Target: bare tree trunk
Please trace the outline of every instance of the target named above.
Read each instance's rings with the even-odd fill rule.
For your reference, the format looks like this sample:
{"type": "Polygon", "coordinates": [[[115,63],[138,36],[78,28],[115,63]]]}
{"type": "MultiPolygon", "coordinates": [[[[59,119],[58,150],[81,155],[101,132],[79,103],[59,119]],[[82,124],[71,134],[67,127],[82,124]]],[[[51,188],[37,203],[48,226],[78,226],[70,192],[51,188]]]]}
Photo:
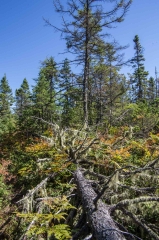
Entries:
{"type": "Polygon", "coordinates": [[[88,0],[86,2],[86,21],[85,38],[85,56],[84,71],[83,88],[83,102],[84,106],[83,104],[84,118],[84,128],[87,128],[88,126],[88,83],[89,73],[88,75],[89,71],[89,54],[88,49],[89,39],[88,34],[89,18],[89,4],[88,0]]]}
{"type": "Polygon", "coordinates": [[[86,212],[89,223],[92,229],[93,237],[97,240],[125,240],[125,237],[122,235],[120,230],[118,229],[110,215],[109,211],[109,207],[100,200],[98,201],[97,206],[97,210],[96,208],[93,201],[96,197],[97,196],[91,186],[88,182],[84,177],[79,169],[78,168],[74,175],[78,190],[81,196],[84,209],[86,212]]]}

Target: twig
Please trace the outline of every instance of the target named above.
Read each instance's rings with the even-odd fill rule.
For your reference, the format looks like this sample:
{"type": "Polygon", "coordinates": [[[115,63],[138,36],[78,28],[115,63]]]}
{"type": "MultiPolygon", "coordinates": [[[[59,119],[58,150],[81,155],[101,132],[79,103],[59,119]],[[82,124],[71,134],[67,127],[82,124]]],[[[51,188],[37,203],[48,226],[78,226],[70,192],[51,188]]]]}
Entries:
{"type": "Polygon", "coordinates": [[[38,163],[47,161],[51,161],[53,159],[51,158],[45,158],[41,159],[37,159],[36,162],[38,163]]]}
{"type": "Polygon", "coordinates": [[[150,187],[142,188],[138,188],[131,186],[125,185],[118,183],[119,186],[123,188],[125,188],[136,191],[137,192],[145,192],[146,191],[147,192],[155,190],[159,188],[159,187],[150,187]]]}
{"type": "Polygon", "coordinates": [[[125,209],[126,208],[121,207],[120,209],[124,214],[128,216],[132,219],[133,219],[135,223],[136,223],[144,229],[153,239],[158,240],[159,240],[159,236],[151,229],[144,223],[142,223],[140,219],[136,218],[138,217],[136,216],[130,212],[125,209]]]}
{"type": "Polygon", "coordinates": [[[150,196],[152,197],[141,197],[133,199],[126,199],[119,202],[115,205],[111,207],[111,211],[113,211],[117,209],[121,209],[119,208],[132,204],[134,204],[142,202],[150,202],[154,201],[159,202],[159,197],[153,196],[155,197],[150,196]]]}
{"type": "Polygon", "coordinates": [[[125,235],[128,235],[134,237],[139,240],[143,240],[142,239],[135,235],[128,232],[126,232],[119,230],[115,229],[111,228],[113,229],[105,229],[105,231],[116,231],[125,235]]]}
{"type": "Polygon", "coordinates": [[[55,177],[56,173],[52,173],[54,174],[51,174],[43,180],[42,179],[41,183],[39,183],[36,187],[29,191],[29,193],[20,200],[15,203],[18,204],[24,201],[30,197],[33,196],[34,193],[45,184],[46,184],[49,179],[55,177]]]}

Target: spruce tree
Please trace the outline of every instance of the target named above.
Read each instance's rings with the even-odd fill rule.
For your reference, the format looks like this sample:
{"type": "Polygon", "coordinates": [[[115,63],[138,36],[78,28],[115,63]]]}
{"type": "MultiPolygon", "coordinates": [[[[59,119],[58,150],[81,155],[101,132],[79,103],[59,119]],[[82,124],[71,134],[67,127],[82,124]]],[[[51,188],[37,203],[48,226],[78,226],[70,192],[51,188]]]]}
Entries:
{"type": "Polygon", "coordinates": [[[16,111],[17,115],[22,116],[24,111],[27,107],[31,105],[31,94],[29,89],[29,85],[27,79],[25,78],[22,83],[20,88],[18,89],[16,89],[16,94],[15,92],[16,98],[16,111]]]}
{"type": "Polygon", "coordinates": [[[71,121],[72,117],[74,103],[73,105],[74,100],[73,97],[74,92],[73,90],[74,88],[72,78],[72,74],[69,63],[68,59],[65,59],[62,67],[60,71],[60,77],[59,85],[60,91],[60,104],[62,113],[61,116],[61,121],[63,126],[70,126],[71,121]]]}
{"type": "Polygon", "coordinates": [[[115,0],[107,1],[113,3],[114,1],[115,5],[110,11],[105,11],[104,12],[105,8],[103,4],[97,0],[87,0],[79,1],[69,0],[67,5],[69,9],[64,9],[64,7],[59,0],[54,0],[56,11],[64,14],[68,13],[71,18],[69,22],[63,18],[63,28],[59,29],[52,25],[47,21],[47,23],[55,28],[65,34],[66,43],[68,52],[73,53],[76,57],[75,61],[82,66],[83,70],[82,72],[83,78],[82,84],[83,86],[83,121],[86,128],[89,120],[88,118],[89,114],[88,110],[89,94],[90,68],[90,64],[92,60],[96,58],[96,55],[102,51],[103,41],[109,35],[103,32],[104,28],[108,28],[112,27],[114,23],[118,23],[122,21],[132,2],[132,0],[121,0],[117,1],[115,0]]]}
{"type": "Polygon", "coordinates": [[[46,79],[43,73],[40,73],[38,79],[36,80],[36,84],[33,88],[33,116],[38,119],[34,122],[37,124],[35,124],[38,131],[43,132],[46,128],[46,127],[40,119],[43,119],[51,122],[50,115],[50,110],[51,112],[50,106],[49,83],[46,79]]]}
{"type": "Polygon", "coordinates": [[[147,94],[147,99],[149,102],[153,102],[155,98],[156,92],[156,90],[155,81],[153,77],[150,77],[148,81],[147,94]]]}
{"type": "Polygon", "coordinates": [[[50,102],[51,104],[54,100],[54,93],[56,86],[57,88],[58,76],[58,71],[56,66],[56,62],[54,61],[53,57],[51,57],[46,59],[41,63],[40,74],[43,74],[46,80],[47,82],[48,80],[49,86],[49,90],[50,102]]]}
{"type": "Polygon", "coordinates": [[[11,108],[14,102],[13,95],[12,96],[12,91],[8,83],[8,81],[6,77],[6,75],[4,75],[0,82],[0,116],[0,133],[7,132],[9,132],[14,126],[14,119],[13,115],[12,110],[11,108]]]}
{"type": "Polygon", "coordinates": [[[96,61],[93,65],[91,70],[92,76],[92,82],[91,86],[92,96],[91,98],[93,102],[91,105],[94,106],[94,110],[93,111],[91,111],[96,113],[96,124],[101,123],[104,119],[108,121],[111,125],[114,110],[116,109],[117,102],[120,103],[121,96],[125,93],[125,86],[124,79],[119,72],[120,68],[123,64],[123,54],[119,52],[125,48],[126,47],[121,47],[116,43],[108,43],[103,45],[103,53],[99,55],[99,61],[96,61]],[[109,121],[108,119],[109,116],[109,121]]]}
{"type": "Polygon", "coordinates": [[[27,79],[25,78],[22,83],[20,88],[18,89],[16,89],[15,95],[16,105],[15,112],[17,116],[18,120],[18,122],[20,129],[27,132],[27,136],[30,128],[30,132],[31,131],[33,119],[31,118],[32,114],[32,102],[31,97],[32,99],[31,93],[29,89],[29,85],[27,79]]]}
{"type": "Polygon", "coordinates": [[[53,122],[58,119],[56,104],[56,90],[58,87],[58,72],[55,61],[52,57],[45,59],[41,64],[39,75],[37,79],[35,79],[36,83],[36,84],[33,88],[33,109],[34,117],[37,118],[36,123],[38,122],[38,124],[35,124],[37,128],[40,132],[46,130],[47,126],[47,125],[43,123],[40,119],[42,119],[49,122],[53,122]]]}
{"type": "Polygon", "coordinates": [[[134,72],[132,80],[132,86],[135,91],[133,97],[135,101],[140,100],[142,100],[146,98],[146,94],[147,80],[148,73],[149,72],[145,71],[144,63],[145,59],[143,53],[143,48],[140,43],[138,34],[136,35],[133,40],[134,42],[134,46],[135,52],[134,56],[131,60],[132,66],[134,68],[134,72]]]}

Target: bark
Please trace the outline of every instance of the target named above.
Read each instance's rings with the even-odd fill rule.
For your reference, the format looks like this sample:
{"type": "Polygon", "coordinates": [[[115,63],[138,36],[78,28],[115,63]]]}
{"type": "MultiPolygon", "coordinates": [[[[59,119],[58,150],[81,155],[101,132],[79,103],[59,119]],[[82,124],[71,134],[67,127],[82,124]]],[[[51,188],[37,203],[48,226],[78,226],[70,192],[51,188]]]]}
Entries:
{"type": "Polygon", "coordinates": [[[84,128],[86,129],[88,126],[88,85],[89,69],[89,53],[88,49],[89,45],[89,32],[88,34],[89,28],[88,30],[89,24],[89,1],[87,0],[86,3],[86,19],[85,36],[85,45],[84,56],[85,54],[84,61],[84,71],[83,88],[83,101],[84,121],[84,128]]]}
{"type": "Polygon", "coordinates": [[[84,177],[82,173],[78,168],[75,174],[75,179],[79,193],[82,199],[82,201],[83,207],[86,212],[87,218],[90,226],[92,230],[93,237],[97,240],[125,240],[125,237],[123,236],[113,220],[110,215],[109,208],[109,207],[100,200],[99,200],[97,204],[97,209],[95,206],[93,202],[93,201],[97,196],[97,195],[94,191],[91,186],[88,182],[84,177]]]}

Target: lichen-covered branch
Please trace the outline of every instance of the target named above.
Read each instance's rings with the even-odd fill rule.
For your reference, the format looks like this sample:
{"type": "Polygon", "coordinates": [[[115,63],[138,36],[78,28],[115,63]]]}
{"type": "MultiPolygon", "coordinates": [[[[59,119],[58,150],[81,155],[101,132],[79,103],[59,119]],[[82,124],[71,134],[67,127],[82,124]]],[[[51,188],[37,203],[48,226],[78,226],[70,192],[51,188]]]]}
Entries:
{"type": "Polygon", "coordinates": [[[24,201],[28,199],[33,196],[36,192],[46,184],[49,179],[54,177],[56,174],[57,173],[52,173],[54,174],[49,174],[48,177],[47,177],[43,180],[34,188],[27,193],[23,198],[18,201],[17,200],[17,204],[19,204],[24,201]]]}
{"type": "Polygon", "coordinates": [[[154,240],[159,240],[159,236],[150,228],[137,217],[137,216],[133,214],[129,211],[122,207],[119,209],[121,209],[123,213],[131,218],[137,225],[142,227],[154,240]]]}
{"type": "Polygon", "coordinates": [[[149,197],[140,197],[132,199],[126,199],[119,202],[114,206],[113,205],[112,210],[119,209],[122,207],[133,204],[144,202],[153,202],[151,201],[159,202],[159,197],[153,196],[149,197]]]}

